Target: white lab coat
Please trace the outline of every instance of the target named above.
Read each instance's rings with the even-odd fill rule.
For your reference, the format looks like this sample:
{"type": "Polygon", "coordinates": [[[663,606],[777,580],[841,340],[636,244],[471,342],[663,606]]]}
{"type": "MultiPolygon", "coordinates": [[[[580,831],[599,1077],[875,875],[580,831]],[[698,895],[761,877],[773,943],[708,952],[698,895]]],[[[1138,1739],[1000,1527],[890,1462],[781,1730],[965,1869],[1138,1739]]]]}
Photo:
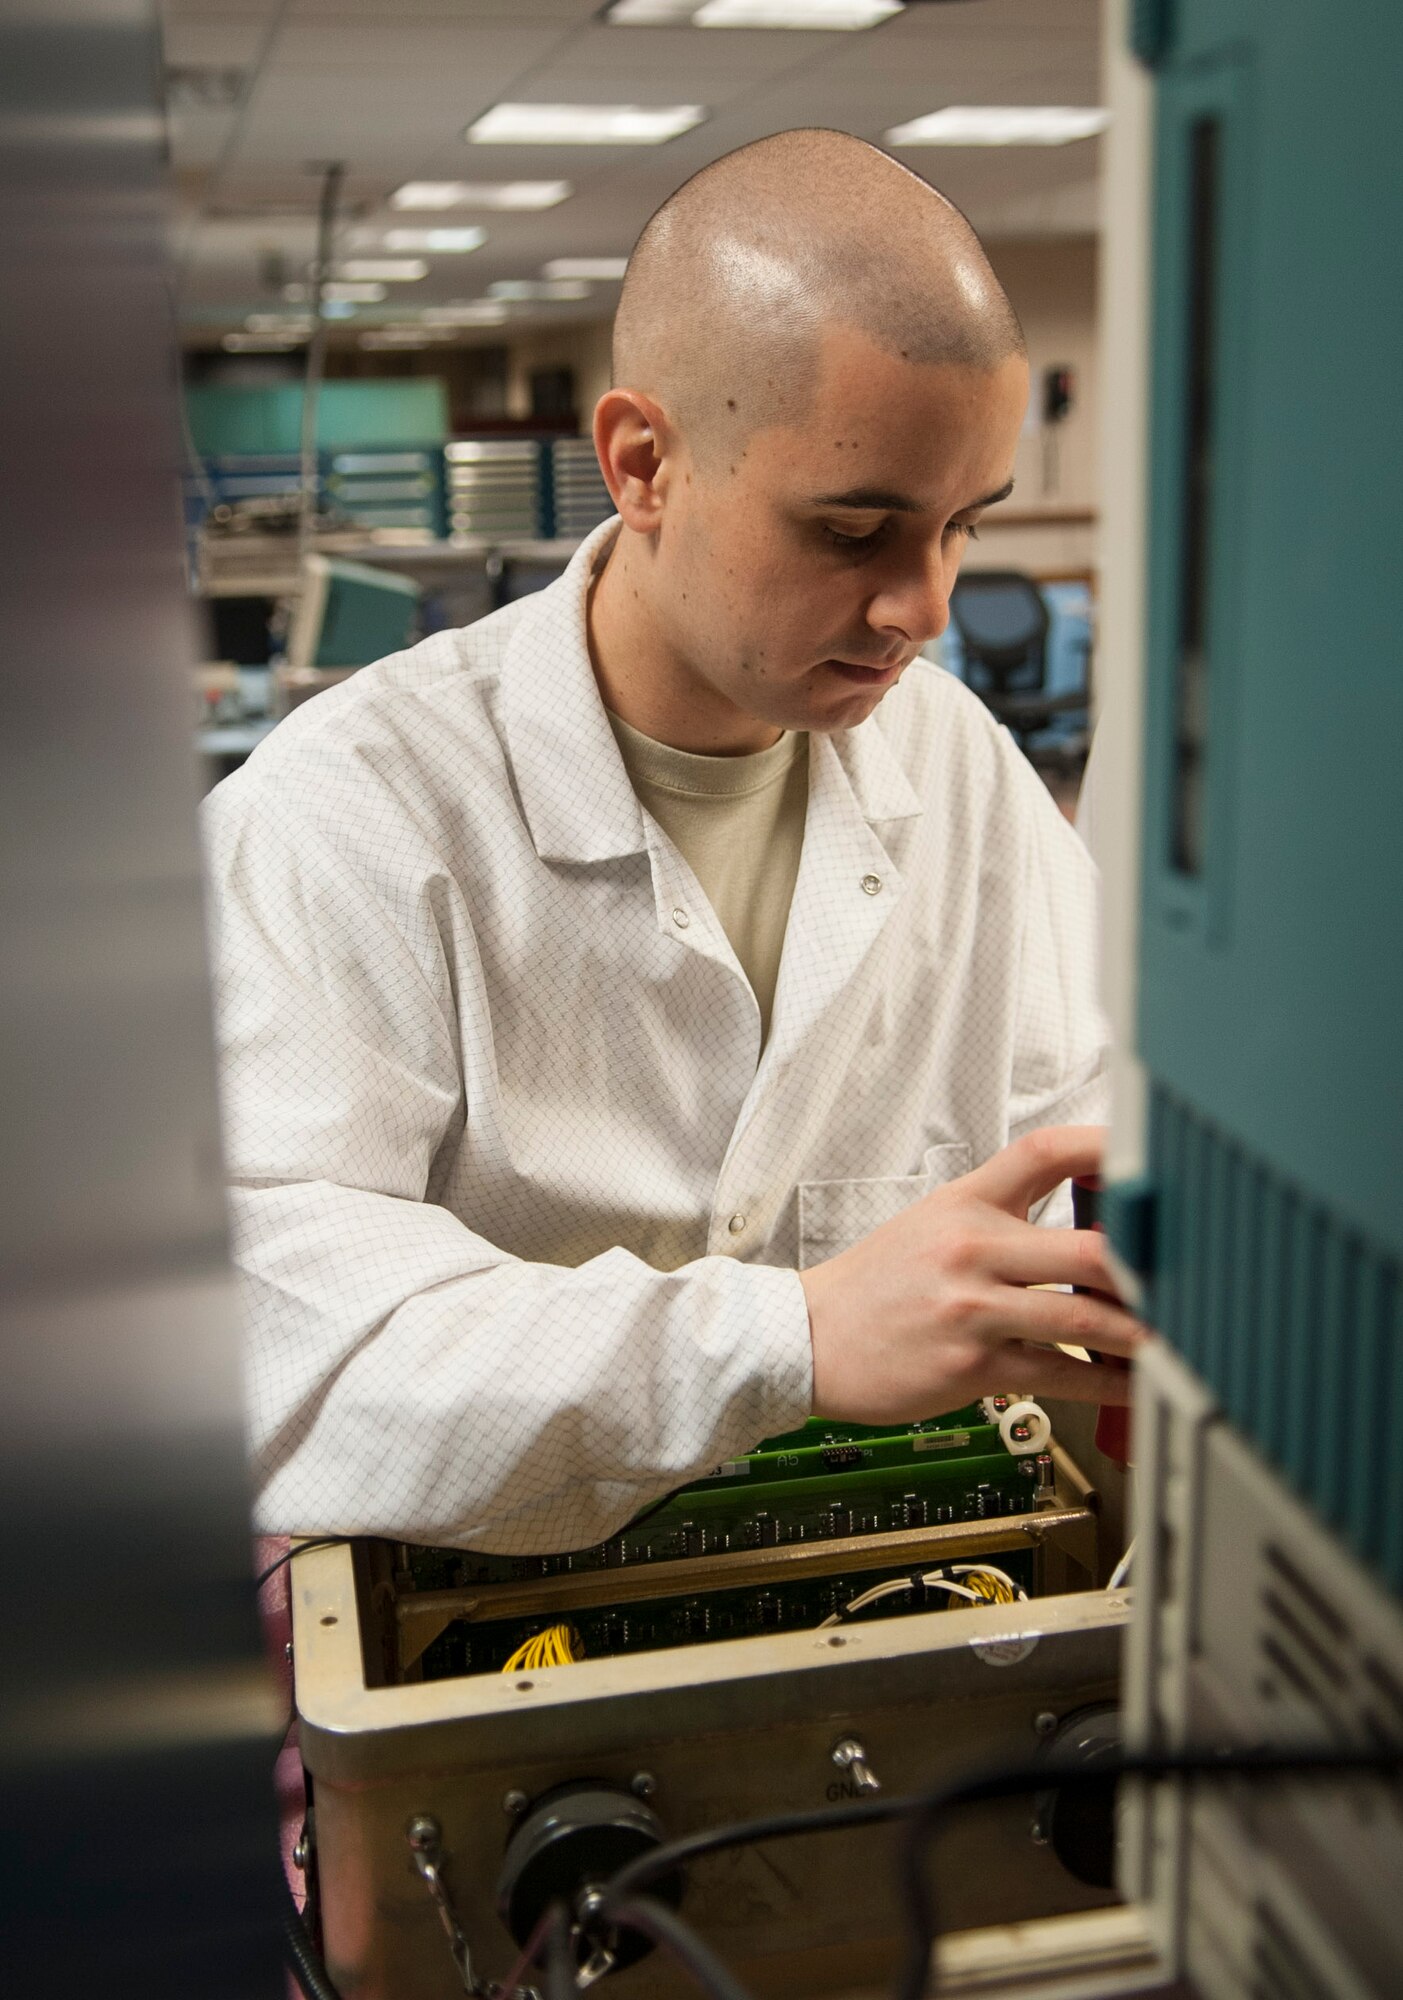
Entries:
{"type": "Polygon", "coordinates": [[[598,694],[585,643],[586,584],[609,527],[587,542],[559,582],[475,625],[433,637],[297,710],[207,802],[227,1144],[250,1346],[248,1377],[260,1528],[370,1532],[512,1552],[586,1546],[650,1500],[809,1414],[812,1360],[797,1274],[1035,1125],[1102,1115],[1105,1035],[1093,992],[1094,875],[1086,853],[1006,734],[957,680],[920,661],[861,728],[811,741],[809,813],[767,1046],[743,972],[686,862],[636,801],[598,694]]]}

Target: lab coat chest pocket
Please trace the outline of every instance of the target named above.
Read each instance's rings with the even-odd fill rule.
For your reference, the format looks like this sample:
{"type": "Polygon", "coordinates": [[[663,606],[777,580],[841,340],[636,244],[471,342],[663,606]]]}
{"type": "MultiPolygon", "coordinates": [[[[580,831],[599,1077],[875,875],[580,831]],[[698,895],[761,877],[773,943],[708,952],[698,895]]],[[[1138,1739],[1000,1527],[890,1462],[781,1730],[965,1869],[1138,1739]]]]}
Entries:
{"type": "Polygon", "coordinates": [[[923,1171],[918,1175],[800,1183],[798,1189],[799,1269],[807,1269],[841,1252],[929,1192],[959,1177],[971,1169],[970,1146],[961,1143],[931,1147],[922,1158],[923,1171]]]}

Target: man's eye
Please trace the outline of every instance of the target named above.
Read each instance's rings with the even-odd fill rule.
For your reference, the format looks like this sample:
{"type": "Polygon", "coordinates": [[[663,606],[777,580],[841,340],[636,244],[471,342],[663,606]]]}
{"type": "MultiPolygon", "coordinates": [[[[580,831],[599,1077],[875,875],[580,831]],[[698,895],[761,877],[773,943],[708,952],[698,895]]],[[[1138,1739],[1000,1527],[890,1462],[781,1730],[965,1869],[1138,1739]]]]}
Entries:
{"type": "Polygon", "coordinates": [[[821,523],[821,532],[830,543],[837,547],[849,550],[859,550],[870,547],[877,542],[884,532],[885,523],[863,535],[846,534],[826,523],[821,523]]]}
{"type": "Polygon", "coordinates": [[[965,538],[978,540],[978,530],[976,524],[951,521],[947,527],[947,532],[965,538]]]}

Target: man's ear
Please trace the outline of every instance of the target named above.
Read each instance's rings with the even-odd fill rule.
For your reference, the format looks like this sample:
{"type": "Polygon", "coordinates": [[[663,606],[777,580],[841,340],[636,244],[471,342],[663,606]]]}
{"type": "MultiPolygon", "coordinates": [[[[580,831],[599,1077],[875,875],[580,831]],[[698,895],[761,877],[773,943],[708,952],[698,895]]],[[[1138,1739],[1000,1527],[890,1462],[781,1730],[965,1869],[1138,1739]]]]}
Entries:
{"type": "Polygon", "coordinates": [[[616,508],[626,527],[642,535],[654,534],[661,524],[673,439],[664,411],[650,397],[624,387],[608,390],[595,407],[593,433],[599,464],[616,508]]]}

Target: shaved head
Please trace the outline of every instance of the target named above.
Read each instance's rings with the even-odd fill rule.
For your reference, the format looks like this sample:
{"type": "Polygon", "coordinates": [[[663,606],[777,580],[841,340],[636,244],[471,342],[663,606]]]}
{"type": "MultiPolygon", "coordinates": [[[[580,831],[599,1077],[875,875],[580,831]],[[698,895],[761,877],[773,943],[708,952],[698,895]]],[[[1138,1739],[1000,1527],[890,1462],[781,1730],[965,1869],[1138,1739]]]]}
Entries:
{"type": "Polygon", "coordinates": [[[759,427],[802,424],[816,390],[823,330],[836,324],[857,330],[890,355],[915,363],[991,370],[1025,349],[1016,317],[969,223],[944,196],[876,147],[841,132],[800,129],[760,140],[719,159],[684,184],[647,223],[630,260],[614,327],[613,380],[657,399],[699,454],[730,446],[759,427]]]}
{"type": "Polygon", "coordinates": [[[804,130],[775,135],[724,157],[688,181],[648,223],[631,258],[615,323],[614,382],[594,409],[594,443],[621,525],[594,578],[587,619],[593,664],[607,707],[647,735],[681,748],[717,755],[764,748],[784,730],[838,731],[862,722],[946,621],[961,557],[986,510],[1009,496],[1028,391],[1028,366],[1018,322],[967,221],[940,194],[878,149],[842,133],[804,130]]]}

